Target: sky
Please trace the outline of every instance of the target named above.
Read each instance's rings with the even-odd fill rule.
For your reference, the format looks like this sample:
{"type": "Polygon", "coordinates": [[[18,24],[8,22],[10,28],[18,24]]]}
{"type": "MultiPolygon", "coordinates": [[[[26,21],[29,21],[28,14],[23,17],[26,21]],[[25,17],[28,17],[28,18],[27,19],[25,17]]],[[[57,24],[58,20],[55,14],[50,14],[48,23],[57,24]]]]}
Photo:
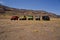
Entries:
{"type": "Polygon", "coordinates": [[[56,13],[54,14],[60,15],[60,0],[0,0],[0,3],[7,6],[15,8],[23,9],[36,10],[43,10],[49,12],[56,13]]]}

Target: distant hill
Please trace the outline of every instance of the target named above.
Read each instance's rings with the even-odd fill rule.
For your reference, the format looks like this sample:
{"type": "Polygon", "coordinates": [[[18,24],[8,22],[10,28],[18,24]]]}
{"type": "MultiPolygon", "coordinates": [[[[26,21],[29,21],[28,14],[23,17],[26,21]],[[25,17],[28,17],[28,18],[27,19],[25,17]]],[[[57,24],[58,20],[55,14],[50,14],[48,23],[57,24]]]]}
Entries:
{"type": "Polygon", "coordinates": [[[8,16],[15,15],[19,15],[17,16],[24,15],[34,15],[32,16],[38,15],[42,16],[47,15],[51,17],[60,18],[60,15],[57,15],[53,13],[48,12],[41,10],[33,10],[21,9],[13,8],[6,6],[5,6],[1,4],[0,5],[0,15],[5,15],[3,16],[8,15],[8,16]]]}

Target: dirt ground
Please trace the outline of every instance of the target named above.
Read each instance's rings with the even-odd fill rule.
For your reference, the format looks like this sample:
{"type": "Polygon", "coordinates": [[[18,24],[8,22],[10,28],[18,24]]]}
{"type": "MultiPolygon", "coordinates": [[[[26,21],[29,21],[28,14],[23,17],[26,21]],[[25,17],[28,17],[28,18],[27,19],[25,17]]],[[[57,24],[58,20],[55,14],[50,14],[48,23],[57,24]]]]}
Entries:
{"type": "Polygon", "coordinates": [[[0,19],[0,40],[60,40],[60,19],[53,20],[49,21],[27,21],[29,20],[23,21],[19,21],[21,20],[16,21],[12,21],[8,19],[0,19]]]}

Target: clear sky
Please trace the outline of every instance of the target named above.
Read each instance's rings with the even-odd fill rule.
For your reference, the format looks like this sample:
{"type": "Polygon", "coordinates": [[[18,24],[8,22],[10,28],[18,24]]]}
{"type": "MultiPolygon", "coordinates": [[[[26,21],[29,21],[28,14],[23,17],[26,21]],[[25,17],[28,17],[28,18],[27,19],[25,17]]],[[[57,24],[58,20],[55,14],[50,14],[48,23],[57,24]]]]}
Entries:
{"type": "Polygon", "coordinates": [[[60,15],[60,0],[0,0],[0,3],[11,7],[23,9],[27,9],[38,10],[43,10],[49,12],[56,13],[54,14],[60,15]]]}

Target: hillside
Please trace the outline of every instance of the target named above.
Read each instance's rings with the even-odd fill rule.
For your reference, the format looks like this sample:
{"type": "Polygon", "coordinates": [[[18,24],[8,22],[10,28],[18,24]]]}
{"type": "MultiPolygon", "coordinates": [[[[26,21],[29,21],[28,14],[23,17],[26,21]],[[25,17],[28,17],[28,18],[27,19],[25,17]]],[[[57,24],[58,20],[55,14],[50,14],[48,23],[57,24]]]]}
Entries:
{"type": "Polygon", "coordinates": [[[7,16],[16,15],[20,16],[21,15],[33,15],[33,16],[37,15],[44,16],[42,15],[47,15],[51,17],[59,17],[60,19],[60,15],[57,15],[53,13],[48,12],[41,10],[33,10],[21,9],[13,8],[6,6],[5,6],[1,4],[0,5],[0,15],[6,16],[7,14],[7,16]]]}

